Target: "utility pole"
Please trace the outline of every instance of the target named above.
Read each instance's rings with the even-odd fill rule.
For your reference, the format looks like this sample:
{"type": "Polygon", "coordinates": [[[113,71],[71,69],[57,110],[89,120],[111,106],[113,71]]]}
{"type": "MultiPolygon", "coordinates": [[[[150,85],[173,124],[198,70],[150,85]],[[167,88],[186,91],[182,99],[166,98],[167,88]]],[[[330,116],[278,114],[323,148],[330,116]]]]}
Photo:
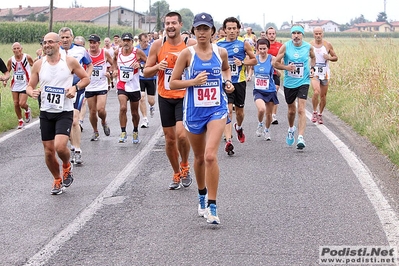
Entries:
{"type": "Polygon", "coordinates": [[[386,0],[384,0],[384,13],[387,14],[386,11],[386,0]]]}
{"type": "Polygon", "coordinates": [[[53,0],[50,0],[49,13],[49,32],[52,32],[53,30],[53,0]]]}
{"type": "Polygon", "coordinates": [[[148,24],[149,30],[150,33],[151,31],[151,0],[149,0],[149,7],[148,15],[149,17],[148,22],[149,26],[148,24]]]}
{"type": "Polygon", "coordinates": [[[111,0],[109,0],[109,4],[108,19],[108,24],[107,37],[110,37],[110,28],[111,12],[111,0]]]}
{"type": "Polygon", "coordinates": [[[136,18],[135,14],[136,16],[135,12],[136,14],[135,9],[135,0],[133,0],[133,33],[131,34],[135,35],[135,16],[136,18]]]}

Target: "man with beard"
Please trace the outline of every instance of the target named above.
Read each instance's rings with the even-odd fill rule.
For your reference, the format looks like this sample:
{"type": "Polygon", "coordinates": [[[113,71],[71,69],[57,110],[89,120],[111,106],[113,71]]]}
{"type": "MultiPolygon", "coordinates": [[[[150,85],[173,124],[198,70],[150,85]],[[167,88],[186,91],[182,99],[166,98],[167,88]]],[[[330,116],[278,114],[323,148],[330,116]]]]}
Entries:
{"type": "Polygon", "coordinates": [[[298,125],[298,130],[297,149],[302,150],[305,146],[305,142],[303,137],[306,126],[306,101],[310,83],[310,79],[313,75],[315,70],[315,54],[312,46],[307,42],[303,41],[304,30],[301,25],[294,25],[291,29],[291,33],[292,39],[283,44],[273,62],[273,67],[281,70],[285,70],[284,81],[284,93],[286,102],[288,105],[288,119],[289,127],[286,139],[287,145],[292,146],[295,142],[295,134],[296,128],[294,125],[297,109],[299,118],[298,125]],[[295,102],[298,97],[298,109],[295,102]]]}
{"type": "Polygon", "coordinates": [[[174,172],[173,180],[169,187],[170,191],[180,189],[182,184],[185,187],[189,187],[193,181],[189,171],[189,165],[188,160],[190,149],[190,145],[183,124],[183,100],[185,93],[185,89],[177,90],[170,90],[169,83],[175,63],[181,51],[188,46],[196,44],[195,39],[183,38],[181,35],[181,29],[183,25],[181,15],[176,12],[169,12],[165,17],[164,25],[165,27],[165,36],[157,40],[152,44],[144,70],[144,77],[152,77],[158,73],[158,100],[162,125],[165,137],[166,145],[166,153],[174,172]],[[179,165],[179,155],[182,159],[179,165]]]}

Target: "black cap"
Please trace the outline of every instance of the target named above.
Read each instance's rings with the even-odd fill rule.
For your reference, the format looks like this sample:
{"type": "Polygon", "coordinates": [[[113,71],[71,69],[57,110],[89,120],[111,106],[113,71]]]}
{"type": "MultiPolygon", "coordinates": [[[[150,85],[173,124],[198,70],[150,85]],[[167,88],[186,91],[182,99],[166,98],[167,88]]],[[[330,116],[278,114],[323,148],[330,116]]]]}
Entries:
{"type": "Polygon", "coordinates": [[[201,25],[205,25],[211,28],[214,27],[214,22],[212,16],[207,13],[198,13],[194,18],[193,27],[197,27],[201,25]]]}
{"type": "Polygon", "coordinates": [[[88,39],[88,41],[91,41],[100,42],[100,40],[101,40],[99,36],[95,34],[91,34],[88,39]]]}
{"type": "Polygon", "coordinates": [[[124,40],[133,40],[133,37],[131,33],[123,33],[121,39],[124,40]]]}

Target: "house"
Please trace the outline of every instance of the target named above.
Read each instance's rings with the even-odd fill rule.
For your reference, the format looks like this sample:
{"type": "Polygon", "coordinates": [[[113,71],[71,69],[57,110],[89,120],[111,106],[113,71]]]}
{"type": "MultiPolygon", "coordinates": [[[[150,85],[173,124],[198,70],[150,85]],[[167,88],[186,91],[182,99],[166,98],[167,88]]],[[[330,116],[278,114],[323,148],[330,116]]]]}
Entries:
{"type": "Polygon", "coordinates": [[[24,8],[21,4],[18,8],[4,8],[6,9],[1,8],[0,11],[0,21],[15,21],[19,22],[27,20],[28,17],[33,14],[36,18],[39,14],[48,14],[49,12],[49,6],[35,7],[33,7],[29,6],[24,8]],[[12,16],[12,19],[9,17],[12,16]]]}
{"type": "Polygon", "coordinates": [[[391,23],[387,22],[368,22],[366,23],[362,23],[356,24],[352,27],[356,29],[357,29],[358,32],[392,32],[394,29],[391,23]]]}
{"type": "Polygon", "coordinates": [[[305,20],[295,22],[295,24],[299,24],[303,26],[305,32],[313,32],[313,29],[316,27],[320,27],[322,28],[324,32],[340,32],[339,27],[340,25],[331,20],[321,20],[317,19],[319,20],[309,20],[303,21],[305,20]]]}
{"type": "Polygon", "coordinates": [[[395,32],[399,32],[399,21],[393,21],[389,23],[392,25],[392,31],[395,32]]]}

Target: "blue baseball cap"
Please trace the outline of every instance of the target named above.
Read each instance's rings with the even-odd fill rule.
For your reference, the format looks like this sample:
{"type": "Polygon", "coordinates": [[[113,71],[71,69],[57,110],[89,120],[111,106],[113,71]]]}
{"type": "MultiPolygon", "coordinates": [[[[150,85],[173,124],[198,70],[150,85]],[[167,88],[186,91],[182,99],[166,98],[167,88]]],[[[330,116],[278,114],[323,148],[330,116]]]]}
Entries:
{"type": "Polygon", "coordinates": [[[201,25],[205,25],[211,28],[215,27],[214,26],[214,22],[212,16],[207,13],[198,13],[194,18],[193,27],[197,27],[201,25]]]}

